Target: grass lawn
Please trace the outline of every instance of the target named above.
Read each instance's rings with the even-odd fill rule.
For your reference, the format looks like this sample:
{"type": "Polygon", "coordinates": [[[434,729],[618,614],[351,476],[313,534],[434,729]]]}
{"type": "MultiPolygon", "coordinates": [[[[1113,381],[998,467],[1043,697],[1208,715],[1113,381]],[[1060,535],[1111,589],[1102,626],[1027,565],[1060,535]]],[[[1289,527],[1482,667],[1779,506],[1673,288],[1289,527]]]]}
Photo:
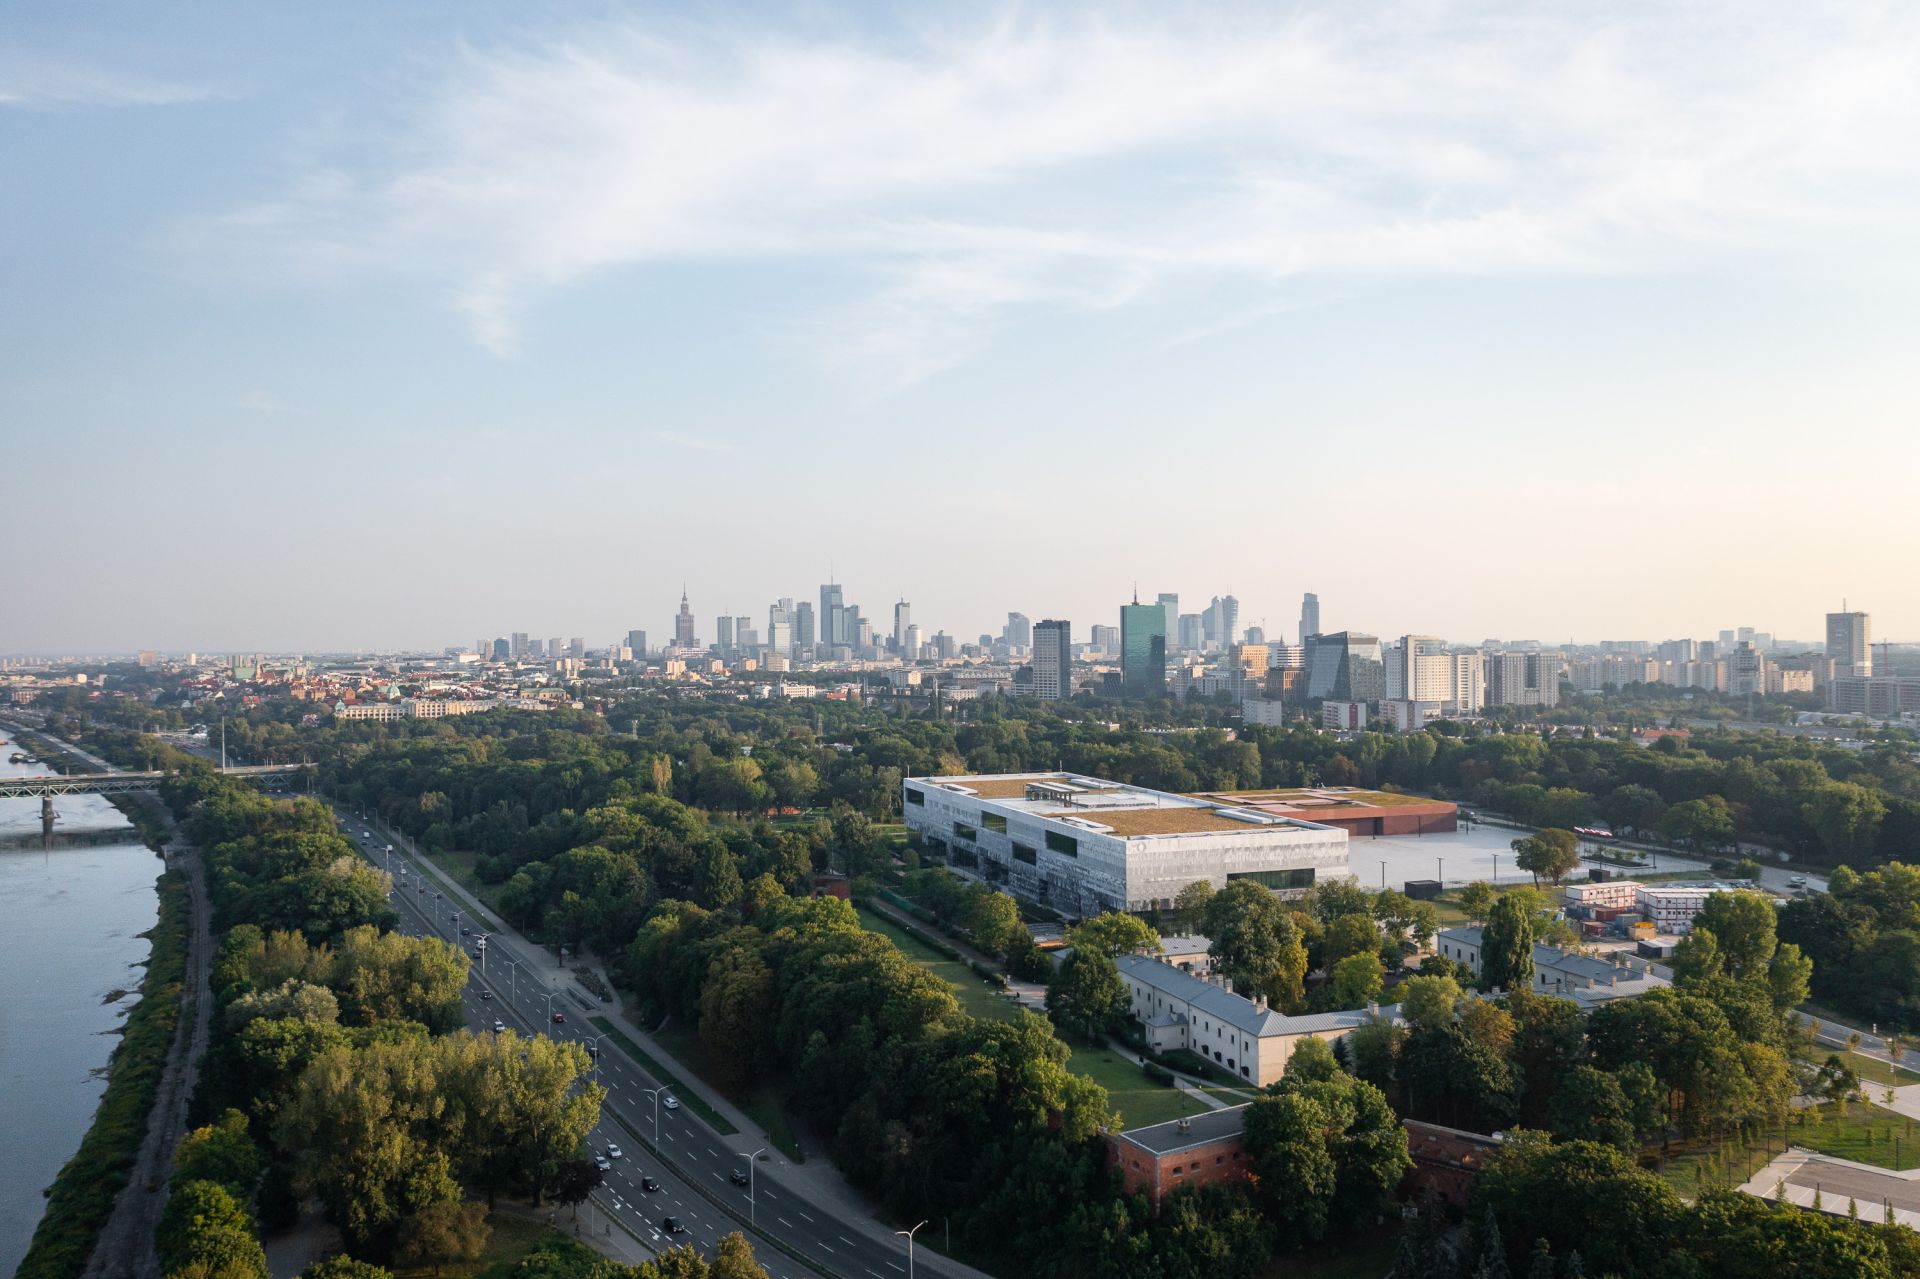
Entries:
{"type": "Polygon", "coordinates": [[[416,859],[416,864],[425,863],[430,878],[450,879],[484,903],[493,918],[487,922],[490,929],[499,930],[501,917],[498,899],[504,885],[488,885],[480,881],[475,871],[475,853],[464,851],[448,851],[416,859]]]}
{"type": "MultiPolygon", "coordinates": [[[[1786,1143],[1837,1157],[1897,1170],[1920,1168],[1920,1139],[1911,1120],[1873,1105],[1854,1103],[1843,1116],[1834,1104],[1796,1113],[1785,1134],[1786,1143]]],[[[1738,1186],[1782,1150],[1780,1129],[1776,1128],[1752,1141],[1736,1139],[1691,1148],[1670,1158],[1658,1173],[1683,1194],[1694,1195],[1707,1188],[1738,1186]]]]}
{"type": "Polygon", "coordinates": [[[1392,1268],[1398,1243],[1399,1223],[1390,1221],[1378,1230],[1297,1252],[1283,1252],[1276,1255],[1265,1272],[1270,1279],[1380,1279],[1392,1268]]]}
{"type": "Polygon", "coordinates": [[[862,908],[858,912],[863,926],[890,939],[911,959],[951,984],[963,1008],[975,1017],[986,1019],[1013,1020],[1018,1010],[1014,1002],[972,971],[965,962],[946,958],[883,916],[862,908]]]}
{"type": "Polygon", "coordinates": [[[589,1018],[591,1023],[617,1043],[686,1106],[700,1116],[721,1135],[731,1135],[739,1130],[703,1100],[684,1086],[675,1074],[629,1036],[613,1026],[609,1018],[594,1016],[589,1018]]]}
{"type": "Polygon", "coordinates": [[[653,1039],[710,1086],[728,1096],[729,1100],[765,1131],[778,1149],[798,1163],[804,1159],[797,1135],[774,1090],[765,1084],[755,1085],[739,1095],[731,1094],[717,1082],[708,1053],[695,1030],[680,1025],[652,1032],[653,1039]]]}
{"type": "Polygon", "coordinates": [[[1121,1112],[1123,1128],[1134,1128],[1198,1114],[1207,1109],[1203,1103],[1174,1088],[1156,1083],[1144,1074],[1137,1063],[1106,1047],[1098,1048],[1075,1045],[1068,1063],[1069,1069],[1093,1079],[1107,1089],[1110,1106],[1121,1112]]]}
{"type": "Polygon", "coordinates": [[[1837,1055],[1858,1074],[1869,1100],[1878,1101],[1878,1089],[1888,1086],[1903,1086],[1920,1083],[1920,1074],[1883,1060],[1824,1044],[1814,1044],[1809,1055],[1810,1060],[1817,1064],[1824,1063],[1828,1055],[1837,1055]]]}

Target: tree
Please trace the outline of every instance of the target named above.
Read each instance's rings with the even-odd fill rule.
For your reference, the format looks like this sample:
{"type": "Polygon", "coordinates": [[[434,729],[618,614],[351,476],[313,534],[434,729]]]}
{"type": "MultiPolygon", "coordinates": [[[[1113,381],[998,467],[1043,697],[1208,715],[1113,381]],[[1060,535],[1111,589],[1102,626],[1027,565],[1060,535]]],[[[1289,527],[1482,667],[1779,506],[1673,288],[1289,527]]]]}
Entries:
{"type": "Polygon", "coordinates": [[[1619,1082],[1611,1073],[1588,1066],[1579,1066],[1570,1072],[1553,1095],[1550,1111],[1554,1134],[1565,1140],[1592,1141],[1630,1153],[1637,1148],[1637,1137],[1631,1105],[1619,1082]]]}
{"type": "Polygon", "coordinates": [[[1174,916],[1176,924],[1183,932],[1190,933],[1200,927],[1207,905],[1216,890],[1210,881],[1202,879],[1189,884],[1181,889],[1174,899],[1174,916]]]}
{"type": "Polygon", "coordinates": [[[261,1170],[260,1153],[249,1136],[247,1116],[239,1110],[227,1109],[217,1124],[195,1129],[182,1139],[174,1154],[175,1177],[182,1181],[202,1180],[216,1182],[227,1188],[236,1200],[243,1203],[250,1201],[261,1170]]]}
{"type": "Polygon", "coordinates": [[[1094,916],[1067,933],[1067,942],[1077,951],[1083,948],[1095,950],[1111,958],[1124,954],[1139,952],[1158,955],[1163,949],[1158,934],[1138,917],[1120,912],[1108,911],[1094,916]]]}
{"type": "Polygon", "coordinates": [[[758,1264],[750,1244],[738,1231],[723,1236],[717,1243],[712,1264],[712,1279],[768,1279],[768,1272],[758,1264]]]}
{"type": "Polygon", "coordinates": [[[154,1239],[163,1271],[170,1274],[196,1267],[225,1279],[266,1279],[269,1272],[265,1255],[246,1209],[221,1183],[190,1179],[172,1186],[154,1239]]]}
{"type": "Polygon", "coordinates": [[[1548,828],[1541,830],[1530,836],[1512,841],[1511,845],[1520,869],[1528,871],[1534,878],[1536,885],[1543,875],[1557,885],[1579,864],[1577,837],[1569,830],[1548,828]]]}
{"type": "Polygon", "coordinates": [[[444,1264],[477,1261],[483,1256],[490,1233],[485,1204],[442,1200],[426,1206],[402,1226],[395,1258],[401,1265],[431,1265],[436,1276],[444,1264]]]}
{"type": "Polygon", "coordinates": [[[1498,895],[1493,885],[1485,881],[1473,881],[1459,890],[1458,899],[1461,908],[1470,919],[1477,921],[1483,921],[1498,895]]]}
{"type": "Polygon", "coordinates": [[[571,1207],[576,1218],[578,1205],[589,1198],[593,1190],[603,1183],[603,1174],[595,1162],[589,1159],[577,1158],[562,1162],[552,1188],[554,1197],[557,1202],[571,1207]]]}
{"type": "Polygon", "coordinates": [[[997,955],[1007,952],[1019,936],[1027,933],[1016,901],[1006,893],[990,890],[976,893],[970,905],[967,921],[967,929],[975,944],[986,953],[997,955]]]}
{"type": "Polygon", "coordinates": [[[1494,903],[1482,930],[1481,965],[1481,985],[1484,990],[1530,988],[1533,970],[1532,949],[1535,932],[1535,920],[1530,900],[1509,892],[1494,903]]]}
{"type": "Polygon", "coordinates": [[[1326,1001],[1332,1009],[1353,1009],[1363,1007],[1377,998],[1383,987],[1382,968],[1377,954],[1364,953],[1349,956],[1335,964],[1326,989],[1326,1001]]]}
{"type": "Polygon", "coordinates": [[[1364,954],[1371,955],[1377,954],[1382,936],[1372,918],[1363,914],[1347,914],[1335,918],[1327,925],[1323,944],[1323,965],[1330,971],[1349,956],[1364,954]]]}
{"type": "Polygon", "coordinates": [[[1270,890],[1245,879],[1232,881],[1209,900],[1203,922],[1216,966],[1243,991],[1262,991],[1281,1011],[1297,1011],[1304,1003],[1303,981],[1307,965],[1307,953],[1297,925],[1280,900],[1270,890]]]}
{"type": "Polygon", "coordinates": [[[1101,950],[1076,948],[1061,965],[1047,992],[1046,1005],[1048,1012],[1062,1029],[1090,1043],[1102,1043],[1126,1008],[1126,990],[1114,959],[1101,950]]]}
{"type": "Polygon", "coordinates": [[[1879,829],[1887,810],[1879,796],[1864,786],[1842,782],[1830,782],[1821,786],[1801,808],[1802,816],[1816,834],[1829,857],[1835,861],[1868,859],[1873,852],[1879,829]]]}
{"type": "MultiPolygon", "coordinates": [[[[1805,1002],[1809,996],[1812,961],[1803,955],[1800,947],[1791,943],[1777,945],[1773,958],[1768,966],[1768,983],[1770,1000],[1776,1011],[1783,1013],[1805,1002]]],[[[1892,1054],[1897,1061],[1900,1054],[1895,1050],[1892,1054]]],[[[1890,1048],[1895,1037],[1889,1037],[1890,1048]]]]}
{"type": "Polygon", "coordinates": [[[1716,942],[1724,971],[1735,980],[1762,979],[1776,949],[1776,911],[1769,898],[1757,892],[1740,890],[1714,893],[1707,898],[1695,919],[1693,926],[1710,930],[1716,942]]]}
{"type": "Polygon", "coordinates": [[[735,1093],[750,1084],[764,1055],[762,1050],[771,1027],[774,995],[773,974],[760,955],[742,945],[723,951],[709,966],[699,997],[699,1034],[724,1088],[735,1093]]]}
{"type": "Polygon", "coordinates": [[[1733,843],[1736,830],[1732,813],[1724,798],[1714,795],[1701,799],[1688,800],[1670,807],[1661,820],[1661,832],[1669,842],[1704,851],[1717,852],[1733,843]]]}
{"type": "Polygon", "coordinates": [[[1550,1247],[1563,1254],[1575,1248],[1608,1258],[1607,1270],[1629,1275],[1659,1275],[1686,1210],[1676,1191],[1615,1148],[1583,1140],[1552,1144],[1541,1134],[1514,1129],[1474,1181],[1472,1199],[1475,1213],[1492,1212],[1497,1219],[1525,1223],[1526,1232],[1547,1240],[1550,1247]]]}
{"type": "Polygon", "coordinates": [[[298,1279],[391,1279],[391,1273],[383,1267],[342,1254],[310,1265],[300,1272],[298,1279]]]}
{"type": "Polygon", "coordinates": [[[1401,999],[1400,1008],[1402,1017],[1412,1027],[1435,1025],[1452,1020],[1455,1007],[1463,996],[1460,986],[1450,977],[1420,975],[1409,978],[1396,988],[1401,999]]]}

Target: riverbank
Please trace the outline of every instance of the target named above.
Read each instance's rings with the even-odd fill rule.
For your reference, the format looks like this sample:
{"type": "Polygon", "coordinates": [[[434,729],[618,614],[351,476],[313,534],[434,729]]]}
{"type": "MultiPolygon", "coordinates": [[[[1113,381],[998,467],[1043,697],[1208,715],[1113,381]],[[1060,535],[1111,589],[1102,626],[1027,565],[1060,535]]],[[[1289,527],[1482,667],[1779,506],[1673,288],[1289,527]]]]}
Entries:
{"type": "Polygon", "coordinates": [[[110,1057],[108,1084],[93,1121],[78,1149],[47,1190],[48,1203],[15,1279],[69,1279],[84,1272],[100,1231],[112,1212],[117,1194],[130,1182],[181,1014],[181,990],[187,969],[191,914],[186,877],[170,870],[159,879],[159,923],[146,935],[152,945],[139,1001],[127,1017],[120,1044],[110,1057]]]}

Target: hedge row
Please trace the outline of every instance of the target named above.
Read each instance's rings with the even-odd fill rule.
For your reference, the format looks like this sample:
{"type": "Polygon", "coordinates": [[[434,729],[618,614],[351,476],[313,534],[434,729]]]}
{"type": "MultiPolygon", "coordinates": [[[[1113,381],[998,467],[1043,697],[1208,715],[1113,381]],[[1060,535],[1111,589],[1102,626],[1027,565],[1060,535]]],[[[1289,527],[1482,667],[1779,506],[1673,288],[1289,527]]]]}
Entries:
{"type": "Polygon", "coordinates": [[[76,1153],[48,1189],[48,1203],[15,1279],[67,1279],[84,1271],[99,1232],[111,1213],[116,1196],[128,1182],[145,1132],[179,1016],[191,921],[185,877],[170,871],[159,877],[159,921],[147,935],[153,943],[139,1000],[125,1022],[122,1040],[110,1059],[109,1081],[92,1124],[76,1153]]]}

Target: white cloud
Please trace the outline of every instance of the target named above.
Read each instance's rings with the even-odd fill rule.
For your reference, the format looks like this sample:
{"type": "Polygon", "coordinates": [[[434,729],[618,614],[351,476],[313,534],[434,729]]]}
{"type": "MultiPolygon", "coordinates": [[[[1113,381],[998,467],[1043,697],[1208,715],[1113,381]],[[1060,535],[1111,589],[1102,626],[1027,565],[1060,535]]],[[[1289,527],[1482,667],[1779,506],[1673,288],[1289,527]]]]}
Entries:
{"type": "MultiPolygon", "coordinates": [[[[795,313],[778,326],[874,391],[888,392],[967,359],[989,341],[994,319],[1018,307],[1078,311],[1120,307],[1169,282],[1250,284],[1288,298],[1302,276],[1347,283],[1429,276],[1636,273],[1716,267],[1879,271],[1880,249],[1912,240],[1920,149],[1920,7],[1769,3],[1619,4],[1603,10],[1411,0],[1376,7],[1323,2],[1272,14],[1131,10],[1052,20],[1017,11],[885,39],[711,27],[591,29],[563,42],[458,53],[384,145],[374,171],[315,170],[277,198],[224,217],[201,233],[314,277],[418,272],[440,281],[487,348],[508,351],[525,298],[618,267],[671,261],[820,259],[845,264],[865,294],[795,313]]],[[[1169,327],[1203,333],[1190,315],[1169,327]]]]}
{"type": "Polygon", "coordinates": [[[53,109],[86,106],[163,106],[199,102],[222,95],[209,86],[179,83],[98,67],[79,65],[0,48],[0,108],[53,109]]]}

